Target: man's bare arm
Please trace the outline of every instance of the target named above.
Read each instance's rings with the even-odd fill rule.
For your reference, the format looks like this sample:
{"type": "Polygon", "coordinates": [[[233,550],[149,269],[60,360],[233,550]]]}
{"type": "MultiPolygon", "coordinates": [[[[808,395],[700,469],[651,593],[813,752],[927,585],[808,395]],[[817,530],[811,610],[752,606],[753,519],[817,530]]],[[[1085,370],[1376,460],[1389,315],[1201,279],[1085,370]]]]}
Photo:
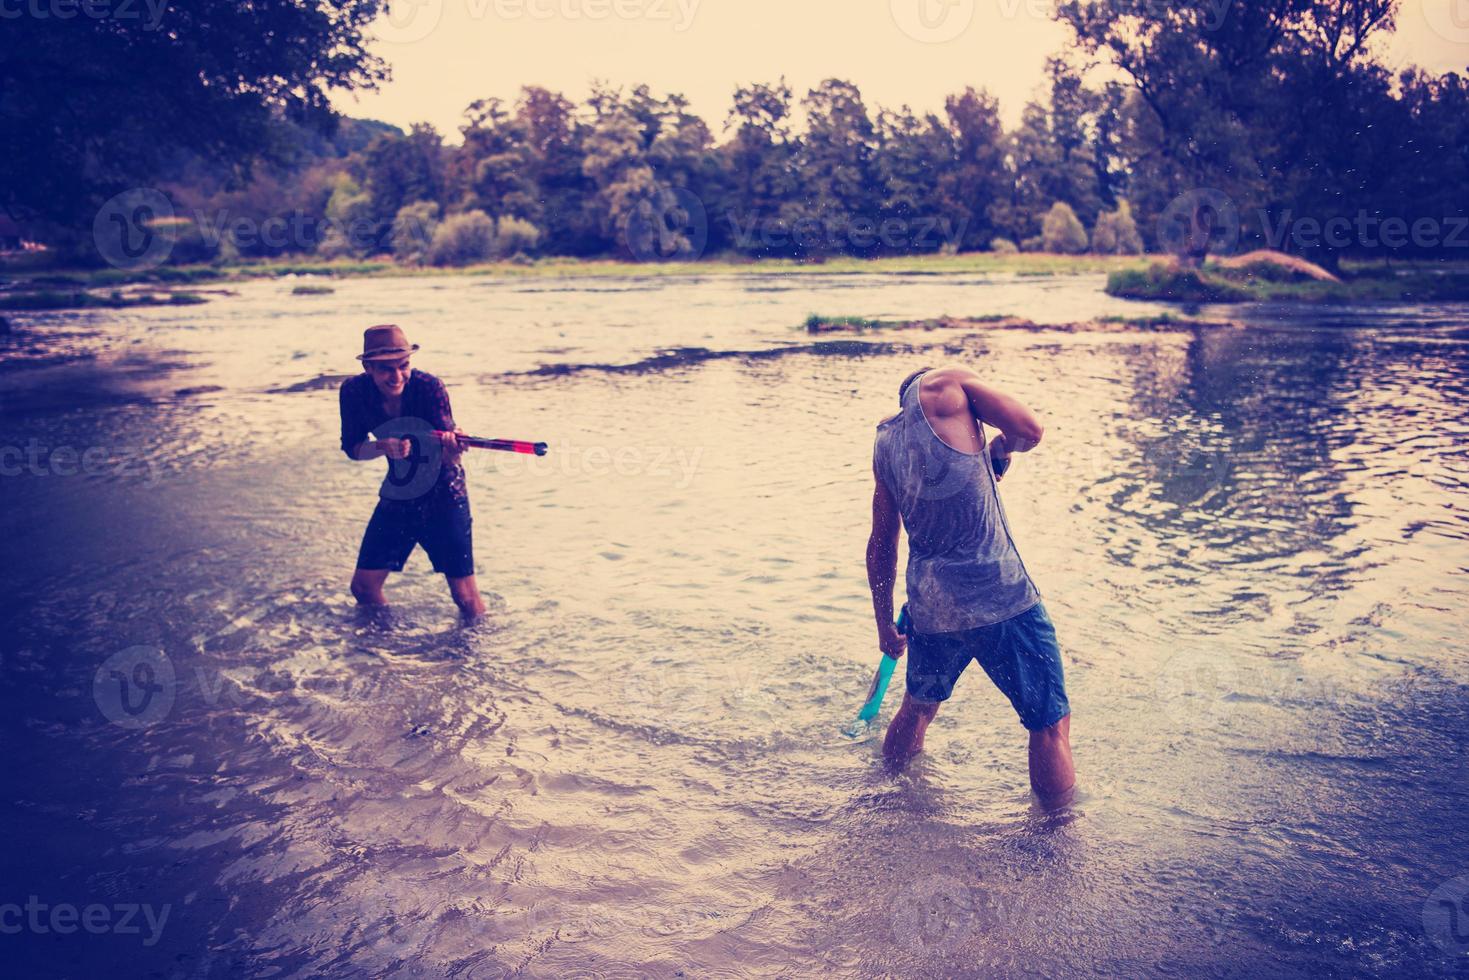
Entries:
{"type": "Polygon", "coordinates": [[[896,574],[899,533],[901,519],[895,502],[883,481],[874,472],[875,482],[872,510],[872,528],[866,552],[866,560],[869,583],[881,650],[895,659],[902,655],[907,642],[894,626],[893,591],[896,574]]]}
{"type": "Polygon", "coordinates": [[[997,429],[1004,435],[1006,452],[1026,452],[1034,448],[1042,440],[1043,428],[1038,418],[1015,398],[982,383],[977,376],[970,372],[961,379],[962,387],[974,414],[980,421],[997,429]]]}

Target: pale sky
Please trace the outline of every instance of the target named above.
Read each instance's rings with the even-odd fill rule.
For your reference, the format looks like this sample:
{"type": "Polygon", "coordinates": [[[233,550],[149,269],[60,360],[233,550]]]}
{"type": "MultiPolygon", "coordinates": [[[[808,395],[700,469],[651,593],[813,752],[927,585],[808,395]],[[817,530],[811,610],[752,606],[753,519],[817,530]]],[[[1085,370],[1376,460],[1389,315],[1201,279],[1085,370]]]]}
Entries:
{"type": "MultiPolygon", "coordinates": [[[[582,102],[595,78],[626,86],[645,82],[658,94],[681,92],[720,138],[735,87],[755,81],[773,82],[784,74],[797,100],[826,77],[846,78],[858,85],[870,110],[908,104],[918,111],[941,110],[945,96],[969,85],[987,88],[999,98],[1006,125],[1013,125],[1042,80],[1045,58],[1065,46],[1069,33],[1050,18],[1051,0],[393,0],[389,15],[378,20],[374,50],[392,66],[394,78],[375,93],[336,96],[336,106],[346,114],[376,118],[407,128],[412,122],[429,121],[451,142],[458,142],[465,107],[473,100],[496,95],[512,103],[523,84],[539,84],[582,102]]],[[[1469,0],[1402,0],[1398,33],[1387,47],[1387,62],[1399,67],[1414,63],[1439,73],[1469,66],[1469,0]]]]}

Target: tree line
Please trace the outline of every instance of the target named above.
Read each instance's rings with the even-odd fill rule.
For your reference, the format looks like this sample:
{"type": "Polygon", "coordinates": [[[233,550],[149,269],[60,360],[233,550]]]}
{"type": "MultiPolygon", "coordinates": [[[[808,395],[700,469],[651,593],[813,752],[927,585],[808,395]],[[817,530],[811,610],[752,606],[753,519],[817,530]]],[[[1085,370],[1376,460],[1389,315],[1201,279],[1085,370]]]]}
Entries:
{"type": "MultiPolygon", "coordinates": [[[[1063,0],[1056,11],[1075,41],[1049,64],[1039,93],[1007,131],[995,99],[977,86],[950,95],[939,112],[870,106],[854,82],[832,78],[801,94],[782,81],[739,86],[717,132],[680,95],[598,84],[581,104],[541,87],[525,87],[514,100],[487,98],[469,105],[457,144],[424,123],[402,130],[371,121],[332,119],[321,110],[320,87],[373,84],[383,73],[360,40],[372,3],[339,3],[351,16],[321,21],[279,10],[306,49],[319,44],[332,59],[273,65],[277,45],[248,49],[275,86],[207,106],[173,92],[165,95],[167,131],[125,164],[89,171],[71,143],[32,142],[9,169],[30,168],[35,184],[11,183],[1,204],[63,246],[85,253],[103,194],[145,181],[166,191],[174,216],[155,220],[176,235],[174,262],[303,254],[445,264],[539,255],[647,259],[727,255],[811,260],[979,250],[1126,253],[1169,250],[1196,262],[1212,251],[1272,246],[1336,267],[1346,255],[1454,256],[1469,248],[1469,87],[1458,73],[1390,72],[1372,42],[1394,29],[1398,0],[1063,0]],[[310,84],[283,86],[293,73],[310,84]]],[[[134,110],[120,122],[103,118],[107,89],[37,91],[40,98],[81,103],[103,143],[113,134],[128,149],[149,139],[148,113],[134,110]]],[[[0,47],[0,73],[24,90],[39,43],[23,58],[0,47]]],[[[17,99],[0,97],[0,134],[16,127],[17,99]]],[[[187,56],[225,42],[212,23],[187,56]]],[[[176,87],[198,66],[162,75],[176,87]]],[[[228,0],[199,0],[205,6],[237,10],[228,0]]],[[[105,39],[91,52],[106,61],[105,39]]],[[[160,47],[153,60],[178,57],[160,47]]]]}

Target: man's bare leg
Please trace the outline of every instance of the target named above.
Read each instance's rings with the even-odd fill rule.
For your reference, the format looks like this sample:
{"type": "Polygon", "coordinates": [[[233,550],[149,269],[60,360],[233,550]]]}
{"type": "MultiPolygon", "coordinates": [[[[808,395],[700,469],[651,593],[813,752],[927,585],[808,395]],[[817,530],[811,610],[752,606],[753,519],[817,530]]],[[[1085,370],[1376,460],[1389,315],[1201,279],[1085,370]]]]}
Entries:
{"type": "Polygon", "coordinates": [[[1031,733],[1029,747],[1029,767],[1032,789],[1044,801],[1062,801],[1076,783],[1069,737],[1070,716],[1068,715],[1049,728],[1031,733]]]}
{"type": "Polygon", "coordinates": [[[446,577],[451,595],[465,619],[473,619],[484,615],[486,608],[473,574],[459,578],[446,577]]]}
{"type": "Polygon", "coordinates": [[[351,584],[351,593],[360,605],[369,606],[386,606],[387,602],[383,592],[383,586],[390,572],[386,569],[355,569],[351,584]]]}
{"type": "Polygon", "coordinates": [[[884,756],[889,765],[900,768],[923,749],[925,731],[938,712],[940,703],[918,702],[905,692],[904,699],[899,711],[894,716],[887,731],[883,748],[884,756]]]}

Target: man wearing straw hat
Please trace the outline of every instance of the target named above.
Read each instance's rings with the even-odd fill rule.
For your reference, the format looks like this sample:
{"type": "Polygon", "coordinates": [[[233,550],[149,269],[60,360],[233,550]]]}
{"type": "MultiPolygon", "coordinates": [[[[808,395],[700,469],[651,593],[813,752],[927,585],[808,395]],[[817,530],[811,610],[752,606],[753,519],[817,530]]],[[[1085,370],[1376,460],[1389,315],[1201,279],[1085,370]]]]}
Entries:
{"type": "Polygon", "coordinates": [[[364,332],[363,373],[344,382],[340,388],[341,448],[352,460],[389,459],[389,471],[379,491],[379,500],[362,540],[350,591],[361,605],[386,606],[383,587],[390,572],[400,571],[416,546],[422,545],[435,570],[446,577],[453,600],[467,619],[483,615],[485,607],[474,576],[471,516],[458,438],[464,434],[454,424],[447,389],[437,377],[410,367],[410,356],[419,349],[396,324],[371,326],[364,332]]]}

